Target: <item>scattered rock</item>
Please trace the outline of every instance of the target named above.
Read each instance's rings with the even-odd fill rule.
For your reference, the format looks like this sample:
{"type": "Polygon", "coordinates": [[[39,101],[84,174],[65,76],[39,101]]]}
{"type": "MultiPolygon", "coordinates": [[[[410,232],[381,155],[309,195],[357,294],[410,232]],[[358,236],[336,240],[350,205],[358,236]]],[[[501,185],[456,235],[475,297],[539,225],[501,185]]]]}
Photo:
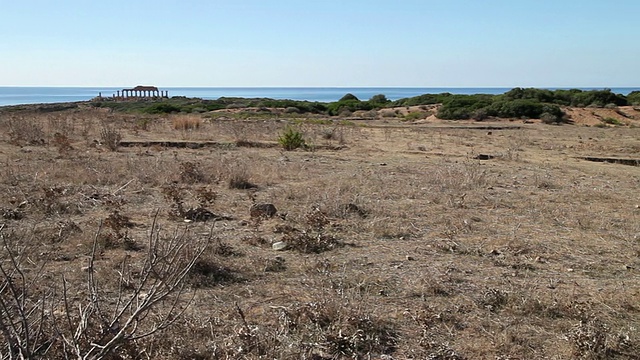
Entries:
{"type": "Polygon", "coordinates": [[[406,258],[407,261],[415,261],[415,258],[413,256],[407,255],[406,258]]]}
{"type": "Polygon", "coordinates": [[[253,218],[271,218],[276,215],[277,211],[276,207],[270,203],[263,203],[261,204],[255,204],[251,206],[250,211],[250,216],[253,218]]]}
{"type": "Polygon", "coordinates": [[[184,213],[185,222],[205,222],[211,220],[232,220],[232,217],[228,216],[221,215],[217,215],[206,209],[201,207],[190,209],[184,213]]]}
{"type": "Polygon", "coordinates": [[[288,245],[286,242],[280,241],[272,244],[272,249],[278,251],[286,250],[286,249],[288,245]]]}

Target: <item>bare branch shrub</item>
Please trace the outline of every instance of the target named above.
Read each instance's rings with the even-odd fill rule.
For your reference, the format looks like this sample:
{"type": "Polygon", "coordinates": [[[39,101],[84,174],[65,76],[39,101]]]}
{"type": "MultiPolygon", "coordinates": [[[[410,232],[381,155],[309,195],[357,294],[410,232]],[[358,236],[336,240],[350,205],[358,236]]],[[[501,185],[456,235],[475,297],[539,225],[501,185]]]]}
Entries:
{"type": "Polygon", "coordinates": [[[16,247],[2,232],[2,256],[8,260],[0,264],[0,273],[4,276],[0,283],[0,338],[5,345],[0,350],[0,358],[15,359],[54,358],[103,359],[118,354],[121,348],[134,347],[137,340],[153,336],[170,327],[190,305],[194,294],[188,295],[187,278],[210,242],[211,234],[205,239],[193,239],[186,228],[167,237],[159,228],[156,213],[150,231],[147,246],[147,252],[140,263],[130,263],[127,257],[119,266],[116,289],[108,287],[108,278],[98,277],[97,244],[101,228],[96,232],[87,268],[86,291],[87,296],[83,299],[77,297],[78,290],[63,274],[60,282],[52,286],[50,282],[52,275],[44,270],[44,263],[34,270],[25,247],[16,247]]]}
{"type": "Polygon", "coordinates": [[[0,238],[2,242],[2,262],[0,262],[0,273],[3,277],[0,281],[0,339],[4,345],[0,349],[0,359],[30,359],[40,354],[46,353],[52,345],[52,334],[47,333],[47,319],[44,313],[51,303],[52,293],[50,288],[42,288],[34,283],[39,277],[32,278],[28,275],[32,273],[39,274],[41,269],[33,269],[28,262],[29,248],[24,246],[16,234],[3,234],[4,224],[0,228],[0,238]]]}

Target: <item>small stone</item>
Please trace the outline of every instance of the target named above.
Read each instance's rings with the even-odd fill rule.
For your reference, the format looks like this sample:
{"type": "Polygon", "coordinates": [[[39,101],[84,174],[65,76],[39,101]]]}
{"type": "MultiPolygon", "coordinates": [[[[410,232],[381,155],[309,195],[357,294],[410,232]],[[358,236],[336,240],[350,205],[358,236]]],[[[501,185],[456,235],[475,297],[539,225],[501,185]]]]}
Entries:
{"type": "Polygon", "coordinates": [[[567,271],[570,272],[574,272],[574,269],[572,268],[568,268],[567,271]]]}
{"type": "Polygon", "coordinates": [[[415,261],[415,258],[413,256],[407,255],[406,258],[407,261],[415,261]]]}
{"type": "Polygon", "coordinates": [[[277,251],[281,251],[286,249],[288,245],[284,242],[283,241],[279,241],[272,244],[272,249],[277,251]]]}

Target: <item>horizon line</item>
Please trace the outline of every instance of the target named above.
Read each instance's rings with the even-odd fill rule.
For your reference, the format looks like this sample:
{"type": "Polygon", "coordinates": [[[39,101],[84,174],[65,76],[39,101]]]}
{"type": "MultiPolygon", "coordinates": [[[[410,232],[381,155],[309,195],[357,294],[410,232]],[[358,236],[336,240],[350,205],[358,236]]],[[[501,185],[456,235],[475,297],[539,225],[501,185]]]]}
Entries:
{"type": "MultiPolygon", "coordinates": [[[[477,89],[532,88],[543,89],[579,89],[583,88],[596,89],[629,88],[640,88],[640,86],[614,86],[610,85],[606,86],[520,86],[174,86],[162,86],[152,85],[156,87],[171,88],[236,88],[240,89],[247,88],[289,88],[294,89],[298,88],[309,89],[321,89],[325,88],[342,89],[350,89],[387,88],[391,89],[404,88],[427,89],[431,88],[446,89],[466,89],[470,88],[477,89]]],[[[0,85],[0,88],[119,88],[122,86],[98,85],[0,85]]]]}

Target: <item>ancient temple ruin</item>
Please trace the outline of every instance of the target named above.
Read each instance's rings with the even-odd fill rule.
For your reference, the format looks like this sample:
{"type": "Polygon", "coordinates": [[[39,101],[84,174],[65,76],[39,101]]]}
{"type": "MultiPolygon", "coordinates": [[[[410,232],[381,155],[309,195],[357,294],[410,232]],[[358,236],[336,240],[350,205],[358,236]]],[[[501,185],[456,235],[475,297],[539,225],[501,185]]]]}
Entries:
{"type": "Polygon", "coordinates": [[[157,87],[153,86],[140,86],[140,85],[130,89],[125,89],[118,91],[113,97],[117,99],[134,99],[157,98],[168,98],[168,91],[160,91],[157,87]]]}

